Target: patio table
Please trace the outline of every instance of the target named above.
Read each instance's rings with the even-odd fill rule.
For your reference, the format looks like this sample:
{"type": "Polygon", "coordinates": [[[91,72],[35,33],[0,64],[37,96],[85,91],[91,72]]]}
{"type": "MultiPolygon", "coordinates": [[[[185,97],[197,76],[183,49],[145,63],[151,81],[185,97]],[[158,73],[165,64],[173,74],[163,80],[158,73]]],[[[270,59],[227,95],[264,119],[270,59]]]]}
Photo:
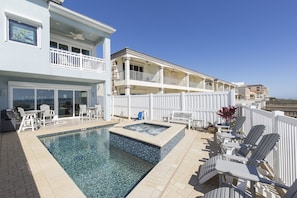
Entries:
{"type": "Polygon", "coordinates": [[[90,119],[93,117],[94,118],[96,114],[96,107],[88,107],[86,108],[90,115],[90,119]]]}

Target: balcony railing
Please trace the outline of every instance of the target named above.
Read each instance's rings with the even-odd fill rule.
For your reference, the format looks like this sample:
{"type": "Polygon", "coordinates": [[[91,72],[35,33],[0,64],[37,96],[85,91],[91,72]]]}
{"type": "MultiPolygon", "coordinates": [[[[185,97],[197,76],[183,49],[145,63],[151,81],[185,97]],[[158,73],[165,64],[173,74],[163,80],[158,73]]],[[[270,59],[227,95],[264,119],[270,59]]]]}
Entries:
{"type": "Polygon", "coordinates": [[[164,80],[164,84],[175,85],[182,86],[186,86],[186,85],[185,81],[184,81],[180,79],[170,77],[166,77],[165,75],[164,80]]]}
{"type": "MultiPolygon", "coordinates": [[[[134,71],[130,71],[130,79],[133,80],[143,81],[150,82],[154,82],[159,83],[160,81],[159,77],[154,75],[154,74],[144,72],[134,71]]],[[[121,71],[123,72],[119,72],[119,74],[120,80],[124,80],[125,78],[125,72],[121,71]]]]}
{"type": "Polygon", "coordinates": [[[80,53],[75,53],[67,51],[54,48],[50,48],[50,62],[52,65],[69,68],[73,69],[86,70],[94,71],[99,72],[105,72],[106,66],[105,60],[95,57],[84,55],[80,53]]]}

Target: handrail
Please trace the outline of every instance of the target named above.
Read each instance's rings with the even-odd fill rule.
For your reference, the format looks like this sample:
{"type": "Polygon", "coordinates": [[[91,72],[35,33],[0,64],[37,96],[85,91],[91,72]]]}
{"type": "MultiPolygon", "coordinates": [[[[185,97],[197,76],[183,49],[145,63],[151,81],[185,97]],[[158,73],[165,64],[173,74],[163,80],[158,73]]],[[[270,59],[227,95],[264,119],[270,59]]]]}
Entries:
{"type": "Polygon", "coordinates": [[[55,66],[64,67],[74,69],[87,70],[99,72],[105,72],[106,68],[106,63],[104,59],[102,59],[95,57],[84,55],[80,53],[76,53],[63,50],[54,48],[50,48],[50,63],[55,66]]]}

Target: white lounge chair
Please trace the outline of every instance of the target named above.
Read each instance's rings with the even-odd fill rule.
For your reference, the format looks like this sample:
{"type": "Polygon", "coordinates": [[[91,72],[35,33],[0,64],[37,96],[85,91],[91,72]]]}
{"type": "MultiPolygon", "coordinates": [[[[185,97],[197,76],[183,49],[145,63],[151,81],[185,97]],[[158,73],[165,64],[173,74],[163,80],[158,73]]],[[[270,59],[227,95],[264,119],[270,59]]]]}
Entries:
{"type": "Polygon", "coordinates": [[[218,169],[217,171],[216,167],[217,160],[225,160],[234,161],[240,163],[244,163],[251,166],[255,166],[255,167],[259,166],[261,162],[263,162],[266,157],[269,153],[274,147],[279,139],[279,134],[266,134],[268,135],[264,135],[258,145],[249,158],[246,158],[241,156],[231,155],[218,155],[211,158],[204,163],[204,164],[200,166],[198,178],[200,184],[204,183],[218,174],[218,169]]]}
{"type": "MultiPolygon", "coordinates": [[[[247,192],[237,188],[233,186],[229,186],[231,187],[220,187],[208,192],[204,196],[204,198],[219,198],[217,197],[224,198],[251,198],[252,196],[251,194],[247,192]]],[[[276,182],[270,180],[266,180],[260,179],[260,182],[265,183],[282,188],[286,190],[287,190],[283,198],[296,198],[297,196],[297,178],[295,181],[290,187],[286,186],[276,182]]]]}
{"type": "Polygon", "coordinates": [[[218,143],[227,142],[225,141],[230,141],[233,139],[239,139],[243,138],[243,135],[239,133],[247,117],[241,116],[237,118],[235,122],[235,125],[228,129],[226,129],[226,126],[222,125],[216,125],[217,129],[218,127],[218,131],[216,134],[218,143]]]}
{"type": "Polygon", "coordinates": [[[256,125],[252,127],[247,135],[244,139],[242,143],[238,142],[239,141],[233,142],[225,142],[220,145],[222,153],[224,153],[231,154],[236,152],[238,154],[245,157],[249,152],[250,150],[254,149],[255,146],[257,142],[262,135],[265,129],[265,126],[263,125],[256,125]]]}
{"type": "Polygon", "coordinates": [[[42,110],[42,113],[41,122],[43,125],[44,127],[45,125],[45,124],[54,122],[55,113],[54,110],[51,110],[49,105],[47,104],[44,104],[40,105],[40,110],[42,110]]]}

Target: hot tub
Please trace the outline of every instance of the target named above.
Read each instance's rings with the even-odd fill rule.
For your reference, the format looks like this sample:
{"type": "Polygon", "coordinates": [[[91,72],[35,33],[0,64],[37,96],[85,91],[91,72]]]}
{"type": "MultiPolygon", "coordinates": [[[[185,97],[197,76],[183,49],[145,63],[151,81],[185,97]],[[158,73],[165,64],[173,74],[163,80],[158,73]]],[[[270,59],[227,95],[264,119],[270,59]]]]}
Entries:
{"type": "Polygon", "coordinates": [[[146,121],[136,121],[132,123],[117,125],[109,129],[110,133],[110,144],[125,151],[134,155],[150,162],[156,164],[164,158],[175,146],[185,135],[185,125],[182,125],[164,122],[146,121]],[[153,134],[144,133],[134,130],[129,130],[132,128],[139,128],[138,126],[147,126],[149,125],[153,125],[163,129],[160,133],[152,135],[153,134]]]}

